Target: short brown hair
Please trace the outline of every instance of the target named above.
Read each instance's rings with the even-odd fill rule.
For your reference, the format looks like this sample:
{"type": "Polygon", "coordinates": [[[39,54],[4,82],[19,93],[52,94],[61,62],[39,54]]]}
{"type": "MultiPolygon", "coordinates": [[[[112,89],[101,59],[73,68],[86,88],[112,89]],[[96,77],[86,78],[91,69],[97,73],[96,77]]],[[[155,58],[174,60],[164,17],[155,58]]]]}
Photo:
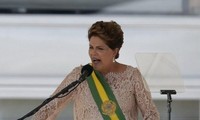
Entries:
{"type": "MultiPolygon", "coordinates": [[[[98,21],[92,25],[88,31],[88,39],[90,40],[91,37],[94,36],[100,37],[105,43],[107,45],[112,49],[119,48],[119,50],[122,46],[124,38],[123,36],[123,32],[120,25],[118,24],[114,21],[106,22],[102,21],[98,21]]],[[[119,56],[119,52],[115,57],[116,60],[119,56]]]]}

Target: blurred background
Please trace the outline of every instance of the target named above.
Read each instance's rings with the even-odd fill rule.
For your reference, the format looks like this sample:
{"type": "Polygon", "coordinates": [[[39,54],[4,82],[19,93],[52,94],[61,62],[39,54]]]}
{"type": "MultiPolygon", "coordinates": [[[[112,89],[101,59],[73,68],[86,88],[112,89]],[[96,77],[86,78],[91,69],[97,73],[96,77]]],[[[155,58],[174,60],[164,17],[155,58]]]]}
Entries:
{"type": "MultiPolygon", "coordinates": [[[[125,41],[120,53],[119,61],[133,66],[138,67],[136,53],[171,53],[176,57],[176,61],[181,74],[181,80],[184,84],[184,91],[180,92],[172,96],[172,109],[171,116],[173,120],[200,120],[200,41],[200,0],[103,0],[99,1],[95,0],[0,0],[0,120],[14,120],[20,118],[40,104],[47,98],[48,98],[55,89],[70,71],[77,66],[86,64],[90,62],[88,55],[88,46],[87,31],[90,26],[98,20],[108,21],[113,20],[119,23],[124,31],[125,41]]],[[[160,113],[161,120],[168,120],[167,95],[162,95],[158,92],[152,91],[152,96],[160,113]]],[[[72,103],[60,114],[58,120],[73,120],[72,103]]]]}

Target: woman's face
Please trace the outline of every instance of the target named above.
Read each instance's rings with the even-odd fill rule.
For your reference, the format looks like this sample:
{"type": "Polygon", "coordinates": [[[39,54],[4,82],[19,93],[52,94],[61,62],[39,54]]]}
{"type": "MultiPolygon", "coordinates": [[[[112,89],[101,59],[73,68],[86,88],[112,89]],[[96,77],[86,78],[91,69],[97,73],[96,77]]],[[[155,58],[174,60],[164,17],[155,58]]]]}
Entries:
{"type": "Polygon", "coordinates": [[[92,62],[93,67],[94,69],[99,71],[103,73],[105,73],[109,72],[111,67],[113,64],[113,58],[114,60],[116,53],[117,55],[118,50],[117,48],[114,50],[113,50],[106,45],[101,38],[100,38],[96,36],[92,36],[89,41],[89,55],[92,62]]]}

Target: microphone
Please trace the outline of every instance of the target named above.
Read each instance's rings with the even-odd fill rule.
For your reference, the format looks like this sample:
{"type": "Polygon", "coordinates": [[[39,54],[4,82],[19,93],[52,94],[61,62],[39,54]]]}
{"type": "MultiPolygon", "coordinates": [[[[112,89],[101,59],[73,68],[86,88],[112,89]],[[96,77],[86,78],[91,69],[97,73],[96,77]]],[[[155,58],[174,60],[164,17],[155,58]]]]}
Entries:
{"type": "Polygon", "coordinates": [[[81,75],[78,81],[81,82],[83,82],[86,78],[86,77],[90,76],[93,71],[93,67],[91,65],[87,64],[83,66],[81,70],[81,75]]]}

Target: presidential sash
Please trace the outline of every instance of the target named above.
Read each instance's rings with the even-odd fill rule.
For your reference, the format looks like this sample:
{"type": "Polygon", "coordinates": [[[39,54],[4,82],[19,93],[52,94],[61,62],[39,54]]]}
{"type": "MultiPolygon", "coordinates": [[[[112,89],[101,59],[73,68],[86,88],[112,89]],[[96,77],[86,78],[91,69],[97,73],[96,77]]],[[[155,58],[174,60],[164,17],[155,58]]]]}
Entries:
{"type": "Polygon", "coordinates": [[[111,89],[107,82],[106,82],[104,77],[98,72],[97,71],[93,71],[91,75],[87,78],[89,80],[87,80],[90,90],[95,101],[102,116],[104,120],[125,120],[125,116],[123,114],[111,89]]]}

